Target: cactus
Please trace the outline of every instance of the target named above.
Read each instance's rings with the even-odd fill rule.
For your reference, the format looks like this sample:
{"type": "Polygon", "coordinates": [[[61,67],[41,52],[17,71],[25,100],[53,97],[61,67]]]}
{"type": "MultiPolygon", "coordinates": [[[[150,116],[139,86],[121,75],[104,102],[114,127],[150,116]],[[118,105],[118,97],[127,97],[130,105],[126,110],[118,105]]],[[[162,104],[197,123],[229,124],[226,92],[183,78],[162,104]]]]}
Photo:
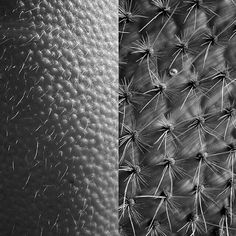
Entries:
{"type": "Polygon", "coordinates": [[[236,28],[236,3],[232,0],[179,0],[119,0],[119,57],[120,61],[119,76],[120,87],[119,92],[119,215],[120,234],[128,236],[197,236],[224,235],[231,236],[236,235],[236,204],[235,199],[236,169],[236,125],[235,121],[236,109],[236,66],[235,62],[236,28]]]}

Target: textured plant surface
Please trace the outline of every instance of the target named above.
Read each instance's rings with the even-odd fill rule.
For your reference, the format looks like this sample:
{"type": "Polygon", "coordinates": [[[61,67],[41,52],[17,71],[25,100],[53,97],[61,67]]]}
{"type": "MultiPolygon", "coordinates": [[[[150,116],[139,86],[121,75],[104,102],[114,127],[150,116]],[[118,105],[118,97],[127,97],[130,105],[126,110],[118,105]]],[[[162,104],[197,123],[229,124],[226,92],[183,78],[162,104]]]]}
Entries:
{"type": "Polygon", "coordinates": [[[236,146],[236,125],[235,120],[236,102],[236,3],[232,0],[224,0],[220,1],[212,0],[183,0],[179,1],[169,0],[120,0],[119,15],[119,32],[120,72],[119,107],[120,114],[119,137],[119,222],[121,235],[152,236],[210,235],[231,236],[236,235],[235,200],[236,174],[235,170],[236,146]]]}
{"type": "Polygon", "coordinates": [[[118,180],[117,176],[118,120],[118,101],[117,97],[118,81],[117,64],[118,54],[117,45],[118,27],[117,2],[112,0],[92,0],[0,0],[0,185],[0,236],[91,236],[118,235],[117,198],[118,180]]]}

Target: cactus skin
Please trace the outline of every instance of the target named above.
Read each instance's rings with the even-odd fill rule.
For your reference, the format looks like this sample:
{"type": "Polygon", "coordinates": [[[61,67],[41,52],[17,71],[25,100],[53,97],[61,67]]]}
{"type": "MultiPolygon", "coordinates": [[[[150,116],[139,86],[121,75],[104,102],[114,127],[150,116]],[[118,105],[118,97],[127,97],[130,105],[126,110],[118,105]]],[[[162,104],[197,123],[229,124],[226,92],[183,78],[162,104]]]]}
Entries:
{"type": "Polygon", "coordinates": [[[121,235],[130,236],[210,236],[223,235],[232,236],[236,235],[235,169],[236,125],[235,121],[236,101],[236,67],[235,63],[236,27],[236,3],[232,0],[215,1],[211,0],[196,1],[152,0],[120,0],[119,18],[120,88],[119,92],[120,104],[119,132],[120,138],[119,190],[119,226],[121,235]]]}
{"type": "Polygon", "coordinates": [[[118,86],[117,59],[117,1],[51,0],[0,0],[0,7],[0,162],[0,190],[0,236],[67,236],[118,235],[117,209],[117,161],[118,135],[117,128],[118,124],[117,113],[118,108],[117,93],[118,86]]]}

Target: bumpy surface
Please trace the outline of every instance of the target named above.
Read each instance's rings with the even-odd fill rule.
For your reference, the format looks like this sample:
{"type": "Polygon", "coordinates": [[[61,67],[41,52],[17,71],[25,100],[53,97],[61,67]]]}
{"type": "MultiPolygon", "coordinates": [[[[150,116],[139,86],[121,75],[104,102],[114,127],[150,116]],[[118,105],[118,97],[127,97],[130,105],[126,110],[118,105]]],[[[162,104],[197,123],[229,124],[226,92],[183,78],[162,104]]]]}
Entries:
{"type": "Polygon", "coordinates": [[[97,0],[90,1],[78,0],[65,1],[61,0],[0,0],[0,7],[0,164],[0,236],[24,236],[28,235],[37,236],[67,236],[117,235],[117,138],[117,112],[118,108],[117,93],[117,7],[116,1],[107,0],[103,1],[97,0]]]}
{"type": "Polygon", "coordinates": [[[236,178],[235,172],[236,164],[236,122],[235,118],[236,112],[236,5],[234,0],[120,0],[119,17],[120,88],[119,92],[120,120],[119,124],[120,140],[119,189],[119,215],[120,235],[125,236],[225,236],[236,236],[236,207],[235,200],[236,178]]]}

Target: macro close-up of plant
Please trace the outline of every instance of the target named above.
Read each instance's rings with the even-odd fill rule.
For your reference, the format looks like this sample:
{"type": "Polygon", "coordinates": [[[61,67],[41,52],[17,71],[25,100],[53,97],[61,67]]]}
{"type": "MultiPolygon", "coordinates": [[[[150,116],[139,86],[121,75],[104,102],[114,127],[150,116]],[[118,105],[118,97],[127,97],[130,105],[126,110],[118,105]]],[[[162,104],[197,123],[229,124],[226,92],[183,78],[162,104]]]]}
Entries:
{"type": "Polygon", "coordinates": [[[0,0],[0,185],[0,236],[118,236],[118,204],[118,93],[118,4],[115,0],[0,0]]]}
{"type": "Polygon", "coordinates": [[[231,236],[236,236],[236,0],[0,0],[0,178],[0,236],[231,236]]]}
{"type": "Polygon", "coordinates": [[[236,204],[235,200],[236,178],[236,43],[236,2],[228,0],[120,0],[119,5],[119,226],[120,236],[232,236],[236,235],[236,204]]]}

